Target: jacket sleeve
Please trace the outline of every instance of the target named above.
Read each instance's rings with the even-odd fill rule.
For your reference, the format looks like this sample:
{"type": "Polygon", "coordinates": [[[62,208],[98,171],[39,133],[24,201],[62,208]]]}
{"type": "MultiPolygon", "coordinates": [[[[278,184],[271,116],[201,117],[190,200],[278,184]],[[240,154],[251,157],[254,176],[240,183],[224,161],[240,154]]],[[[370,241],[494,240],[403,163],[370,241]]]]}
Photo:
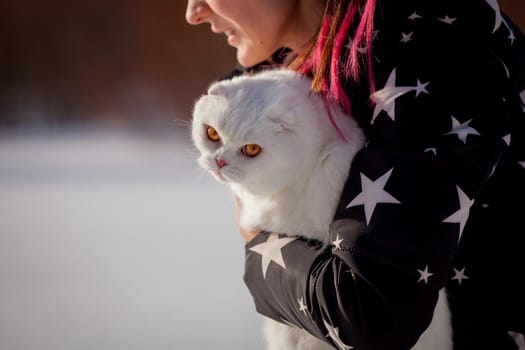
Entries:
{"type": "Polygon", "coordinates": [[[517,110],[521,108],[515,76],[518,68],[512,63],[518,34],[500,12],[483,1],[410,1],[394,2],[379,2],[381,17],[376,24],[378,32],[373,51],[376,62],[376,90],[369,98],[375,103],[367,110],[367,102],[352,101],[369,142],[355,157],[330,232],[330,245],[263,232],[246,246],[245,282],[253,296],[257,310],[270,318],[296,326],[342,349],[409,349],[431,321],[439,290],[445,286],[454,254],[462,237],[469,228],[468,221],[470,209],[484,204],[479,195],[509,151],[510,128],[517,110]]]}

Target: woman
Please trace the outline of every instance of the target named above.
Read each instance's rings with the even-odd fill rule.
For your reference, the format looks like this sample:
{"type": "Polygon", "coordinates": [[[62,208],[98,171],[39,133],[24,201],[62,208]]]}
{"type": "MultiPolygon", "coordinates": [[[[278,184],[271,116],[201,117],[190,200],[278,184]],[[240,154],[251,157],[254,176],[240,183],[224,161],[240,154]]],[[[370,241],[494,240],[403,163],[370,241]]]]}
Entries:
{"type": "Polygon", "coordinates": [[[189,0],[186,15],[189,24],[209,23],[213,32],[225,34],[229,44],[237,48],[237,60],[248,71],[277,56],[289,53],[279,64],[313,77],[312,90],[336,99],[364,128],[369,143],[355,158],[330,231],[332,247],[296,239],[284,246],[267,247],[268,259],[282,255],[287,268],[269,267],[266,279],[261,274],[261,255],[253,247],[266,244],[272,233],[241,231],[247,243],[245,281],[253,296],[258,311],[266,316],[298,326],[342,349],[409,349],[430,323],[439,290],[446,285],[452,316],[455,349],[525,349],[524,229],[520,217],[525,211],[525,106],[519,95],[525,96],[525,42],[522,32],[501,12],[496,0],[441,1],[333,0],[189,0]],[[360,221],[366,229],[358,230],[348,223],[360,221]]]}

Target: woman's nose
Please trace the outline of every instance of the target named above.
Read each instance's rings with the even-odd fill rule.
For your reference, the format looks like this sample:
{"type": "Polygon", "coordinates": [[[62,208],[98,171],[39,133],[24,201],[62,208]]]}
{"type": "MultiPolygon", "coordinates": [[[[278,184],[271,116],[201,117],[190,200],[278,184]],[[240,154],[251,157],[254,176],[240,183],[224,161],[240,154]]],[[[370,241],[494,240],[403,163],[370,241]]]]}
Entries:
{"type": "Polygon", "coordinates": [[[208,17],[212,14],[211,8],[207,5],[205,1],[201,0],[188,0],[185,16],[188,23],[193,25],[197,25],[205,22],[208,17]]]}

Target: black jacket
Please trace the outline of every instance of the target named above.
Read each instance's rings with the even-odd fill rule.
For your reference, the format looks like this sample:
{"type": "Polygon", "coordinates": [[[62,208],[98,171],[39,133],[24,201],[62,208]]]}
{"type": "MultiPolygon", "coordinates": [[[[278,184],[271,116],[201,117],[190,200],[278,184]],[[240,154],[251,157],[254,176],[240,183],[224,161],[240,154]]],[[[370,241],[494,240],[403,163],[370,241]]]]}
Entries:
{"type": "Polygon", "coordinates": [[[253,296],[257,310],[268,317],[300,327],[342,349],[410,349],[430,322],[439,290],[446,285],[452,315],[455,349],[525,349],[525,317],[525,192],[525,106],[518,93],[525,90],[525,41],[522,34],[491,0],[467,0],[391,1],[378,1],[375,27],[377,31],[372,47],[376,92],[370,96],[368,84],[349,83],[346,87],[355,118],[365,130],[369,142],[355,157],[330,231],[332,246],[296,238],[280,248],[286,268],[271,261],[264,279],[261,270],[261,255],[250,249],[267,241],[270,233],[262,233],[246,246],[245,282],[253,296]]]}

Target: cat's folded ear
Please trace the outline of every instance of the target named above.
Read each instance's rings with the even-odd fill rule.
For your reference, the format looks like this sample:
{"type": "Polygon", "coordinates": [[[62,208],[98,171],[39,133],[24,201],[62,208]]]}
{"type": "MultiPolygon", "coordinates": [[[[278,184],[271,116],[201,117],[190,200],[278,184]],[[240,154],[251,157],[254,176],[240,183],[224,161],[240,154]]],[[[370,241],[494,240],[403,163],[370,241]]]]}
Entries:
{"type": "Polygon", "coordinates": [[[271,121],[280,126],[283,131],[295,131],[299,124],[305,124],[300,121],[308,118],[301,118],[301,114],[299,109],[296,95],[290,95],[285,92],[284,94],[282,89],[275,89],[275,94],[278,94],[271,99],[272,103],[268,106],[268,117],[271,121]]]}
{"type": "Polygon", "coordinates": [[[290,132],[295,130],[296,121],[293,117],[286,113],[282,114],[274,114],[270,115],[269,119],[277,125],[279,126],[282,131],[288,131],[290,132]]]}
{"type": "Polygon", "coordinates": [[[224,84],[221,84],[221,82],[216,82],[209,87],[208,92],[207,90],[208,95],[217,96],[227,96],[227,92],[228,90],[224,84]]]}

